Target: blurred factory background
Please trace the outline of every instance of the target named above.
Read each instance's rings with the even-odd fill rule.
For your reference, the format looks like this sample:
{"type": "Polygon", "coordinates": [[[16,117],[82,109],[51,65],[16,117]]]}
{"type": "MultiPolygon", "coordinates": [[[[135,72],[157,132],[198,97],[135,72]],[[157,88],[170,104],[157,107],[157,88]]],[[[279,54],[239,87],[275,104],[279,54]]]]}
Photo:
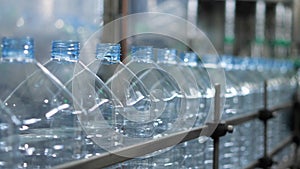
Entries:
{"type": "MultiPolygon", "coordinates": [[[[290,57],[295,57],[299,55],[300,39],[299,33],[300,29],[300,0],[151,0],[147,1],[131,0],[66,0],[62,1],[50,0],[32,0],[28,1],[24,0],[18,1],[1,0],[0,31],[0,36],[25,35],[31,35],[36,39],[37,43],[36,53],[42,56],[37,57],[41,62],[45,61],[44,56],[49,54],[50,49],[49,45],[52,39],[68,39],[79,40],[84,42],[96,31],[108,23],[123,16],[136,13],[145,12],[158,12],[171,14],[180,17],[189,21],[201,29],[209,38],[217,50],[219,54],[232,54],[236,56],[252,56],[275,57],[283,58],[290,57]]],[[[126,39],[126,43],[146,43],[143,37],[136,36],[126,39]]],[[[165,24],[169,24],[173,21],[158,21],[152,24],[158,29],[162,29],[165,24]]],[[[194,36],[187,33],[189,40],[192,46],[194,36]]],[[[125,29],[126,24],[124,24],[122,30],[122,34],[129,30],[125,29]]],[[[155,41],[161,37],[150,36],[155,41]]],[[[183,48],[179,42],[177,48],[183,48]]],[[[134,29],[144,29],[143,26],[134,29]]],[[[164,43],[157,46],[164,46],[164,43]]]]}

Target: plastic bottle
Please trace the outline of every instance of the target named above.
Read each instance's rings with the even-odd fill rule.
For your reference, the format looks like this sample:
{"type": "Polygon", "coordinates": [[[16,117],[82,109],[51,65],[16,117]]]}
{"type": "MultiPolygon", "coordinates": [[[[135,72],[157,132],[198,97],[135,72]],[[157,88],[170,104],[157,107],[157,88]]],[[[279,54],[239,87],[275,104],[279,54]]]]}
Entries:
{"type": "MultiPolygon", "coordinates": [[[[122,106],[126,105],[126,102],[122,102],[121,100],[125,98],[124,97],[126,92],[125,86],[119,88],[113,85],[118,82],[122,81],[122,83],[127,85],[127,87],[129,83],[126,78],[126,77],[130,76],[134,76],[132,72],[128,69],[124,65],[120,60],[121,50],[120,44],[104,43],[99,43],[96,47],[96,56],[95,60],[88,65],[88,66],[92,71],[96,73],[99,78],[112,90],[112,94],[114,94],[121,102],[122,106]],[[118,70],[122,70],[120,71],[122,75],[122,76],[118,74],[118,70]],[[124,76],[125,78],[121,77],[124,76]]],[[[115,130],[124,135],[128,134],[127,133],[127,129],[125,132],[124,123],[124,119],[123,114],[119,113],[117,113],[115,117],[115,130]]],[[[109,113],[109,111],[107,111],[103,113],[109,113]]],[[[110,116],[107,114],[103,116],[110,116]]]]}
{"type": "MultiPolygon", "coordinates": [[[[289,61],[281,59],[282,60],[276,59],[271,62],[269,74],[274,74],[268,80],[268,103],[270,108],[276,107],[285,104],[292,102],[293,95],[296,90],[296,85],[294,77],[295,73],[293,69],[293,65],[289,61]]],[[[291,134],[291,131],[288,125],[291,118],[291,109],[285,109],[283,110],[279,110],[274,118],[270,119],[269,123],[268,138],[268,146],[269,150],[277,146],[280,142],[291,134]]]]}
{"type": "MultiPolygon", "coordinates": [[[[168,87],[168,84],[162,84],[168,80],[169,76],[163,77],[163,70],[159,69],[154,61],[153,48],[149,46],[133,46],[131,49],[131,58],[129,62],[126,66],[134,72],[138,78],[138,79],[142,81],[145,87],[149,91],[149,95],[151,94],[152,99],[149,100],[154,103],[158,103],[153,109],[149,109],[150,116],[149,114],[150,119],[149,119],[154,127],[153,129],[154,135],[159,134],[159,135],[164,132],[171,128],[171,120],[173,123],[176,116],[176,112],[169,113],[165,111],[171,111],[175,105],[168,104],[167,102],[172,102],[173,99],[177,99],[171,93],[167,93],[168,89],[164,90],[165,86],[168,87]],[[164,99],[169,99],[165,103],[164,99]]],[[[175,86],[170,82],[171,88],[175,86]]]]}
{"type": "MultiPolygon", "coordinates": [[[[174,90],[178,93],[177,99],[174,99],[174,101],[168,103],[166,109],[164,113],[171,115],[172,119],[180,120],[181,125],[179,130],[186,130],[194,127],[202,114],[199,111],[200,107],[199,105],[204,102],[196,79],[189,66],[192,61],[188,62],[183,62],[177,54],[177,51],[174,49],[156,49],[157,55],[157,63],[160,67],[162,69],[168,73],[170,77],[172,77],[175,85],[177,82],[178,91],[174,90]],[[180,102],[184,102],[180,104],[187,106],[184,108],[179,109],[173,106],[177,106],[180,102]],[[181,96],[179,94],[180,91],[182,96],[181,96]],[[177,111],[177,114],[173,113],[177,111]],[[172,114],[175,115],[172,118],[172,114]]],[[[169,121],[165,117],[162,121],[169,121]]],[[[172,91],[169,92],[172,93],[172,91]]]]}
{"type": "MultiPolygon", "coordinates": [[[[132,50],[132,58],[126,66],[135,72],[137,76],[144,84],[147,88],[150,94],[164,102],[163,108],[153,112],[158,113],[155,119],[155,137],[192,128],[197,119],[199,107],[199,93],[197,84],[191,72],[187,73],[190,67],[179,64],[179,58],[176,54],[176,50],[172,49],[155,49],[156,55],[156,64],[153,60],[152,56],[144,57],[151,53],[152,47],[134,47],[132,50]],[[186,106],[189,99],[191,99],[191,101],[187,107],[186,106]],[[143,71],[137,67],[144,67],[143,71]],[[189,80],[190,84],[185,83],[189,80]],[[187,76],[193,77],[188,79],[187,76]],[[196,105],[195,99],[198,101],[196,105]],[[191,85],[191,88],[186,87],[191,85]],[[187,111],[188,108],[191,111],[187,111]]],[[[158,168],[177,168],[190,166],[195,162],[190,153],[189,150],[190,145],[194,145],[187,142],[176,146],[155,152],[156,156],[144,159],[152,163],[150,167],[149,165],[142,166],[147,168],[151,167],[158,168]]],[[[136,159],[136,161],[140,161],[140,159],[136,159]]]]}
{"type": "MultiPolygon", "coordinates": [[[[190,52],[184,52],[181,56],[180,63],[182,67],[190,70],[192,74],[196,81],[198,89],[198,98],[197,100],[193,99],[194,100],[187,99],[187,105],[192,104],[191,108],[196,105],[199,107],[193,109],[199,110],[196,114],[196,119],[194,127],[199,127],[205,125],[205,123],[209,113],[209,109],[211,105],[209,101],[212,99],[208,97],[207,91],[210,83],[208,78],[209,78],[207,73],[200,63],[200,60],[196,53],[190,52]]],[[[182,164],[183,163],[185,167],[202,166],[199,168],[204,168],[205,154],[205,143],[196,139],[181,144],[184,149],[182,164]]],[[[190,110],[188,105],[187,110],[189,114],[194,112],[190,110]]],[[[193,117],[192,115],[188,117],[193,117]]]]}
{"type": "MultiPolygon", "coordinates": [[[[241,115],[245,115],[250,113],[254,113],[261,109],[263,105],[263,80],[261,76],[257,71],[256,65],[252,60],[247,58],[235,57],[234,60],[233,72],[237,79],[239,80],[240,84],[241,98],[240,96],[241,104],[240,111],[241,115]]],[[[239,153],[240,163],[241,167],[245,167],[250,164],[254,160],[255,160],[261,156],[263,151],[263,144],[262,140],[263,136],[262,123],[258,120],[253,120],[255,121],[250,121],[243,124],[238,127],[236,131],[240,132],[239,141],[239,153]],[[250,136],[249,133],[254,133],[254,137],[250,136]]]]}
{"type": "MultiPolygon", "coordinates": [[[[214,96],[215,91],[214,87],[212,83],[209,75],[213,75],[216,76],[220,75],[220,72],[216,69],[218,66],[217,62],[209,55],[203,55],[205,56],[201,56],[201,58],[197,60],[197,71],[200,73],[194,73],[199,75],[201,76],[195,79],[200,80],[201,80],[200,84],[204,84],[205,88],[204,94],[203,95],[205,99],[204,111],[206,116],[206,122],[211,122],[216,118],[221,118],[219,117],[215,117],[213,111],[214,113],[214,100],[215,94],[214,96]],[[210,73],[212,74],[207,74],[210,73]]],[[[199,162],[201,167],[202,165],[204,169],[208,169],[212,168],[213,164],[213,141],[211,138],[199,137],[198,141],[203,148],[202,151],[204,152],[203,157],[203,159],[198,161],[199,162]]],[[[224,87],[220,90],[224,91],[224,87]]]]}
{"type": "MultiPolygon", "coordinates": [[[[182,98],[182,90],[179,89],[178,85],[172,76],[165,70],[164,70],[154,62],[153,55],[153,51],[152,47],[146,46],[136,46],[131,48],[131,59],[126,65],[136,76],[139,79],[137,80],[142,82],[144,86],[147,90],[149,94],[149,101],[151,102],[146,102],[148,107],[148,118],[149,116],[148,122],[152,123],[153,127],[154,136],[157,137],[161,136],[161,134],[168,134],[173,132],[178,131],[178,127],[174,127],[179,123],[175,123],[178,113],[182,113],[185,107],[182,98]]],[[[136,80],[133,79],[133,85],[136,80]]],[[[145,107],[145,105],[142,106],[145,107]]]]}
{"type": "Polygon", "coordinates": [[[20,139],[20,144],[19,148],[20,152],[23,157],[20,166],[26,168],[48,168],[53,166],[80,158],[82,150],[81,139],[81,127],[73,117],[84,112],[80,110],[74,111],[71,101],[73,99],[71,94],[59,80],[42,65],[34,59],[34,46],[32,38],[2,38],[2,56],[0,66],[1,71],[4,75],[0,77],[1,89],[1,97],[4,103],[5,107],[9,108],[14,115],[21,121],[21,126],[18,131],[20,139]],[[67,121],[63,118],[72,117],[67,121]]]}
{"type": "MultiPolygon", "coordinates": [[[[123,126],[120,127],[118,120],[119,114],[123,109],[123,105],[114,93],[97,74],[100,73],[107,76],[111,76],[112,72],[108,69],[99,69],[100,63],[104,62],[101,58],[98,47],[96,52],[97,56],[95,58],[95,52],[92,51],[94,58],[91,63],[86,65],[78,58],[79,50],[78,42],[66,41],[62,42],[58,41],[54,43],[52,55],[56,58],[56,62],[48,63],[49,68],[54,71],[58,69],[65,72],[72,73],[74,76],[64,76],[71,79],[66,80],[65,78],[66,84],[72,92],[75,97],[76,101],[80,103],[80,105],[74,105],[84,109],[87,113],[78,117],[80,123],[84,129],[86,134],[84,135],[85,139],[84,145],[86,145],[86,151],[85,157],[89,157],[93,155],[97,155],[106,151],[114,150],[120,147],[122,143],[121,135],[123,134],[121,130],[123,126]],[[56,67],[60,64],[64,64],[65,66],[56,67]],[[58,58],[60,62],[57,61],[58,58]]],[[[110,60],[106,63],[114,63],[114,60],[110,60]]],[[[117,51],[118,56],[121,51],[117,51]]],[[[84,60],[86,56],[82,55],[84,60]]],[[[106,50],[110,51],[108,47],[106,50]]]]}
{"type": "Polygon", "coordinates": [[[120,51],[121,49],[119,44],[102,43],[97,45],[96,59],[87,65],[92,71],[97,73],[98,77],[109,87],[114,97],[119,100],[120,104],[117,107],[118,112],[117,112],[115,117],[116,123],[115,127],[117,131],[123,135],[130,137],[139,138],[148,138],[153,136],[154,132],[154,126],[150,116],[150,96],[142,81],[138,79],[135,73],[126,66],[120,61],[120,51]],[[105,70],[108,73],[104,73],[105,70]]]}
{"type": "MultiPolygon", "coordinates": [[[[85,76],[94,77],[95,81],[100,84],[104,84],[97,77],[97,76],[87,69],[84,64],[79,61],[80,47],[80,43],[77,41],[67,41],[57,40],[52,42],[51,59],[44,64],[44,66],[64,84],[71,93],[72,91],[72,87],[73,81],[77,80],[81,77],[85,76]],[[74,74],[76,65],[82,70],[79,74],[74,74]]],[[[82,153],[81,158],[85,158],[105,152],[102,148],[92,141],[91,138],[95,136],[91,135],[87,135],[83,130],[81,134],[82,140],[83,149],[82,153]]],[[[90,107],[81,107],[79,104],[78,107],[85,109],[90,107]]],[[[78,100],[76,100],[74,104],[81,102],[78,100]]],[[[77,117],[73,116],[74,120],[77,120],[77,117]]],[[[82,92],[81,95],[88,94],[82,92]]],[[[70,119],[70,117],[66,117],[65,119],[70,119]]],[[[86,81],[86,84],[89,84],[88,81],[86,81]]]]}
{"type": "MultiPolygon", "coordinates": [[[[226,83],[225,94],[225,101],[224,112],[222,115],[222,119],[225,120],[241,115],[241,110],[240,108],[242,103],[240,95],[241,95],[241,88],[239,80],[235,75],[235,73],[233,69],[233,58],[230,56],[222,56],[220,61],[219,63],[225,70],[226,83]]],[[[239,156],[239,143],[240,135],[239,126],[236,126],[235,131],[234,133],[224,136],[220,141],[220,165],[224,168],[231,168],[240,166],[239,161],[240,161],[239,156]]]]}

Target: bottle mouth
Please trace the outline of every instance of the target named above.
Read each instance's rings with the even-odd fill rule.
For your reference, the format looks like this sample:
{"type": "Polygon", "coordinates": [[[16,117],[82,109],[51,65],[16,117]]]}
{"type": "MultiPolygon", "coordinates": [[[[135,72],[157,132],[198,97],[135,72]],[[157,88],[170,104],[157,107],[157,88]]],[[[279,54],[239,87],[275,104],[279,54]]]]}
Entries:
{"type": "Polygon", "coordinates": [[[51,58],[57,60],[61,61],[62,60],[66,61],[75,62],[79,60],[80,48],[80,42],[76,41],[68,40],[70,41],[55,40],[57,41],[52,41],[52,45],[51,58]]]}
{"type": "Polygon", "coordinates": [[[156,49],[157,55],[157,63],[161,63],[174,64],[178,63],[177,52],[177,50],[175,49],[156,49]]]}
{"type": "Polygon", "coordinates": [[[154,60],[153,55],[153,47],[151,46],[132,46],[131,49],[131,59],[136,61],[151,62],[154,60]]]}
{"type": "Polygon", "coordinates": [[[1,46],[2,50],[2,59],[5,60],[9,60],[14,59],[18,60],[29,59],[34,59],[34,39],[30,37],[22,37],[18,38],[14,37],[4,37],[3,39],[2,37],[2,42],[1,46]]]}
{"type": "Polygon", "coordinates": [[[182,54],[181,61],[184,65],[193,66],[197,66],[199,58],[198,57],[196,53],[192,52],[186,52],[182,54]]]}
{"type": "Polygon", "coordinates": [[[96,47],[96,59],[100,60],[104,63],[111,64],[119,63],[120,61],[120,56],[121,48],[120,44],[106,43],[98,43],[96,47]]]}

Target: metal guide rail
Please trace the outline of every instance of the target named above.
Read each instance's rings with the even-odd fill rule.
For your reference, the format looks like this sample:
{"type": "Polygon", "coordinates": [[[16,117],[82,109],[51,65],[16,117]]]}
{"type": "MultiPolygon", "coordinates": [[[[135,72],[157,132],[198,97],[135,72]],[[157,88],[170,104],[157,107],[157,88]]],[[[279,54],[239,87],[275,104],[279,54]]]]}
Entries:
{"type": "MultiPolygon", "coordinates": [[[[216,108],[214,114],[214,125],[207,125],[200,127],[194,128],[190,130],[179,132],[138,144],[118,149],[114,151],[105,153],[85,159],[74,161],[57,166],[54,168],[75,169],[79,169],[83,168],[88,169],[97,169],[106,167],[129,160],[135,157],[143,156],[154,152],[163,149],[170,147],[183,142],[198,138],[201,132],[207,129],[212,129],[209,127],[214,127],[215,131],[210,136],[214,139],[213,169],[219,169],[219,138],[223,136],[228,132],[232,132],[233,126],[242,124],[259,118],[264,124],[264,156],[256,161],[249,165],[246,169],[259,168],[270,168],[273,164],[272,157],[273,157],[286,147],[294,143],[296,144],[295,159],[291,161],[290,167],[297,161],[297,153],[300,141],[299,131],[294,131],[294,134],[284,140],[276,147],[272,151],[268,152],[267,147],[267,121],[274,116],[274,112],[279,112],[284,109],[293,108],[294,114],[299,114],[300,110],[298,102],[285,104],[274,107],[271,109],[267,109],[267,82],[265,82],[264,93],[264,109],[257,112],[250,113],[246,115],[229,119],[221,123],[219,118],[220,108],[216,108]],[[264,114],[267,112],[271,114],[269,116],[264,114]],[[178,143],[178,139],[182,140],[178,143]],[[263,117],[260,116],[264,113],[263,117]]],[[[220,103],[220,85],[215,85],[215,107],[219,107],[220,103]]],[[[295,122],[296,124],[300,124],[300,123],[295,122]]],[[[295,117],[296,121],[297,117],[295,117]]]]}

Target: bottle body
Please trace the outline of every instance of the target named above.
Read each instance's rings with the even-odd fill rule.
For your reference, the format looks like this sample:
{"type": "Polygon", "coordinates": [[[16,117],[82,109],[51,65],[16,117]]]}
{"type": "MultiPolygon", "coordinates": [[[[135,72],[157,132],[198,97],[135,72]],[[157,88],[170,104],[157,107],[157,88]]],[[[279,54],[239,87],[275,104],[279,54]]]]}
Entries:
{"type": "MultiPolygon", "coordinates": [[[[0,67],[18,67],[23,70],[23,73],[13,71],[5,71],[12,76],[10,77],[14,79],[14,74],[20,74],[24,77],[16,88],[9,92],[13,95],[8,96],[4,96],[5,100],[5,105],[10,108],[13,113],[22,121],[22,126],[20,133],[21,150],[23,155],[25,155],[25,163],[35,166],[47,167],[68,161],[77,159],[81,152],[80,135],[81,130],[78,123],[75,121],[76,117],[75,112],[71,105],[72,97],[69,92],[65,91],[61,86],[57,85],[53,79],[40,69],[41,68],[34,63],[20,63],[16,65],[10,63],[7,65],[1,62],[0,67]],[[72,117],[67,121],[63,119],[67,117],[72,117]],[[43,163],[42,159],[48,159],[43,163]],[[57,147],[56,145],[62,145],[57,147]]],[[[3,79],[0,81],[10,81],[10,78],[3,79]]]]}
{"type": "MultiPolygon", "coordinates": [[[[75,41],[57,41],[53,41],[52,46],[51,59],[44,64],[44,65],[66,88],[72,94],[73,86],[73,82],[76,83],[75,81],[78,80],[78,76],[83,76],[79,74],[83,74],[89,76],[93,76],[84,66],[79,60],[79,52],[80,46],[79,42],[75,41]],[[75,68],[82,71],[75,73],[75,68]]],[[[81,140],[82,149],[79,158],[87,158],[91,156],[99,154],[105,151],[92,140],[90,135],[86,134],[82,127],[81,136],[81,140]]],[[[81,97],[76,98],[72,95],[73,99],[71,104],[74,109],[85,109],[85,112],[87,112],[86,108],[79,104],[82,102],[80,101],[81,97]]],[[[79,117],[81,115],[75,116],[66,117],[62,117],[62,120],[69,119],[75,118],[73,120],[80,124],[79,117]]],[[[80,95],[86,95],[79,89],[76,94],[80,93],[80,95]]],[[[83,118],[86,115],[82,115],[83,118]]],[[[88,85],[88,80],[87,83],[88,85]]]]}
{"type": "Polygon", "coordinates": [[[19,166],[34,168],[36,167],[47,168],[69,161],[78,159],[82,150],[81,139],[79,123],[74,120],[76,115],[82,113],[80,110],[76,111],[72,106],[73,97],[69,91],[65,90],[64,86],[44,67],[39,63],[34,60],[32,48],[33,44],[32,40],[24,39],[3,39],[2,43],[3,47],[2,54],[2,59],[0,63],[1,72],[5,72],[6,76],[1,76],[1,91],[7,91],[0,94],[5,107],[9,108],[14,115],[21,121],[21,126],[18,131],[18,136],[20,141],[19,146],[19,151],[22,157],[19,166]],[[65,120],[66,117],[71,117],[69,120],[65,120]],[[30,56],[26,56],[29,52],[30,56]]]}

